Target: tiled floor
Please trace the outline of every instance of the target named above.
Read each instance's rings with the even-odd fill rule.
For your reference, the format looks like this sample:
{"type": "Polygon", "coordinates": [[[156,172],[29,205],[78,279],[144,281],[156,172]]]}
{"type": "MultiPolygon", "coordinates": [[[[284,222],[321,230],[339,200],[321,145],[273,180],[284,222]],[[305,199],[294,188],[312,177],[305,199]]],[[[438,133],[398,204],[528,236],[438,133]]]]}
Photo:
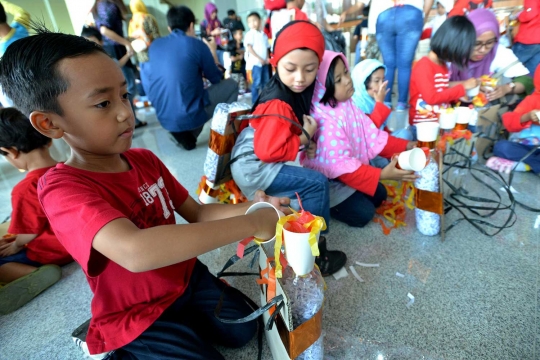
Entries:
{"type": "MultiPolygon", "coordinates": [[[[540,229],[532,228],[538,215],[516,207],[517,223],[493,238],[482,235],[469,224],[461,223],[449,232],[445,242],[420,235],[415,229],[413,211],[407,215],[408,226],[394,231],[388,236],[383,235],[378,224],[372,223],[363,229],[354,229],[334,220],[328,239],[331,247],[347,251],[350,266],[359,261],[381,264],[378,268],[355,267],[365,283],[358,282],[352,275],[337,281],[328,277],[323,324],[326,359],[540,359],[540,316],[538,303],[540,267],[540,229]],[[408,292],[415,296],[415,303],[407,308],[408,292]],[[395,276],[397,271],[405,277],[395,276]]],[[[83,359],[71,341],[70,332],[90,316],[89,306],[92,295],[77,264],[64,267],[62,280],[26,306],[7,316],[0,317],[0,359],[83,359]]],[[[198,147],[189,153],[175,146],[167,134],[154,120],[147,128],[137,131],[133,146],[152,149],[193,196],[203,170],[202,165],[207,149],[208,129],[201,135],[198,147]]],[[[10,213],[9,194],[11,188],[23,175],[0,159],[0,221],[10,213]]],[[[540,207],[540,179],[532,174],[521,174],[515,178],[514,187],[518,192],[517,198],[540,207]]],[[[234,244],[203,255],[201,259],[215,273],[235,251],[234,244]]],[[[246,348],[239,350],[222,349],[227,359],[256,359],[256,343],[254,339],[246,348]]],[[[254,278],[230,278],[231,283],[258,300],[257,287],[254,278]]],[[[468,177],[465,181],[467,190],[475,194],[491,197],[483,187],[468,177]]],[[[502,213],[489,220],[501,224],[505,218],[502,213]]],[[[234,267],[247,269],[247,259],[234,267]]],[[[269,360],[271,356],[265,343],[264,358],[269,360]]],[[[450,221],[458,217],[454,210],[447,216],[450,221]]]]}

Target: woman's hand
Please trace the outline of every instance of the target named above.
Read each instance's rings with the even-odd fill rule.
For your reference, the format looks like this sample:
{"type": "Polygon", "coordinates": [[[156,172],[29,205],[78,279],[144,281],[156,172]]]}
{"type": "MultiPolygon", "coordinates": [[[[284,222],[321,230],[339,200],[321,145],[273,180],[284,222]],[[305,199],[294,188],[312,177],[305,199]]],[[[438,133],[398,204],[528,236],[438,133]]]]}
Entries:
{"type": "Polygon", "coordinates": [[[479,84],[480,83],[478,79],[474,78],[471,78],[463,82],[463,85],[466,90],[468,90],[476,88],[479,84]]]}
{"type": "Polygon", "coordinates": [[[395,157],[381,172],[380,179],[383,180],[411,181],[415,181],[415,180],[420,177],[415,175],[414,171],[409,171],[398,169],[396,166],[398,159],[399,158],[395,157]]]}
{"type": "Polygon", "coordinates": [[[407,150],[411,150],[417,146],[417,141],[409,141],[407,144],[406,148],[407,150]]]}
{"type": "Polygon", "coordinates": [[[506,85],[499,85],[494,89],[491,91],[486,92],[486,96],[489,101],[493,101],[499,99],[503,97],[512,91],[511,87],[509,85],[505,84],[506,85]]]}
{"type": "Polygon", "coordinates": [[[213,30],[210,33],[210,35],[215,36],[220,36],[221,34],[221,30],[223,29],[219,28],[217,28],[213,30]]]}
{"type": "Polygon", "coordinates": [[[305,152],[308,159],[314,159],[316,155],[317,148],[317,144],[313,140],[311,140],[309,146],[306,147],[305,152]]]}
{"type": "Polygon", "coordinates": [[[375,101],[378,102],[383,103],[387,95],[390,90],[388,87],[387,89],[388,81],[384,81],[379,87],[379,88],[375,94],[375,101]]]}

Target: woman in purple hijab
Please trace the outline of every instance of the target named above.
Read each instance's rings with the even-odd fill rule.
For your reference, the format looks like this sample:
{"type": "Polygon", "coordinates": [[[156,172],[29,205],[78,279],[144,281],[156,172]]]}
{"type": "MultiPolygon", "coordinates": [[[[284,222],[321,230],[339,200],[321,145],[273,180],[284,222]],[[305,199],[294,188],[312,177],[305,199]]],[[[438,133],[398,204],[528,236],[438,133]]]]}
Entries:
{"type": "Polygon", "coordinates": [[[466,68],[461,70],[453,65],[451,67],[451,81],[460,82],[468,79],[472,77],[479,78],[483,75],[492,75],[504,69],[503,78],[499,80],[499,84],[494,89],[486,88],[481,89],[486,95],[489,101],[493,101],[501,98],[509,94],[525,94],[526,90],[532,85],[532,78],[528,77],[529,72],[517,58],[511,50],[499,44],[500,33],[498,20],[492,11],[485,9],[478,9],[471,12],[467,15],[468,19],[472,22],[476,30],[477,40],[468,65],[466,68]]]}
{"type": "Polygon", "coordinates": [[[216,44],[221,45],[221,31],[222,25],[220,21],[217,16],[218,10],[215,4],[209,1],[205,6],[204,13],[204,20],[200,23],[201,35],[205,37],[213,36],[216,42],[216,44]]]}

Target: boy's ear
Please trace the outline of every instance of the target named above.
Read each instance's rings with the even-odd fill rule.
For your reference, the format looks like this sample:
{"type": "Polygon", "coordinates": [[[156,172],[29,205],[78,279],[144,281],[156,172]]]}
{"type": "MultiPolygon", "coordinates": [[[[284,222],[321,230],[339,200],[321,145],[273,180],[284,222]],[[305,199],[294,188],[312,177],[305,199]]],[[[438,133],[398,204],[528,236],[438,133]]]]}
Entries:
{"type": "Polygon", "coordinates": [[[7,156],[13,160],[17,159],[17,158],[19,155],[19,151],[14,147],[7,148],[5,147],[0,147],[0,150],[8,154],[5,156],[7,156]]]}
{"type": "Polygon", "coordinates": [[[57,126],[53,123],[52,118],[52,114],[49,112],[35,111],[30,114],[29,118],[32,125],[35,129],[43,135],[50,138],[55,139],[62,138],[64,131],[57,126]]]}

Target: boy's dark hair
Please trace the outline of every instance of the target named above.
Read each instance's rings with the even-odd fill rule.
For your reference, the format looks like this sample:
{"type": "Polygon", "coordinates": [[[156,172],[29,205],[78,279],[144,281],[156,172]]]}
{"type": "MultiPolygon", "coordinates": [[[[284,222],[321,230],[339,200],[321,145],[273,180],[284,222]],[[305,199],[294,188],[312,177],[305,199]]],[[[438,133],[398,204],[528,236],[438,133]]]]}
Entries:
{"type": "Polygon", "coordinates": [[[185,32],[189,29],[191,23],[195,23],[195,17],[192,11],[188,7],[184,6],[173,6],[168,10],[167,14],[167,18],[168,26],[172,29],[170,30],[178,29],[185,32]]]}
{"type": "Polygon", "coordinates": [[[368,89],[369,89],[369,84],[371,81],[373,73],[374,73],[379,70],[385,68],[382,66],[380,66],[373,70],[373,71],[366,79],[364,82],[365,88],[368,89]]]}
{"type": "MultiPolygon", "coordinates": [[[[36,149],[42,148],[51,142],[51,139],[41,134],[35,129],[33,127],[29,119],[18,110],[15,108],[4,108],[0,110],[0,147],[10,148],[15,147],[19,152],[28,153],[36,149]]],[[[0,154],[7,156],[6,152],[0,150],[0,154]]]]}
{"type": "Polygon", "coordinates": [[[81,33],[81,36],[85,38],[93,37],[97,38],[100,42],[103,41],[103,37],[99,30],[97,28],[89,26],[84,26],[81,33]]]}
{"type": "Polygon", "coordinates": [[[437,56],[441,62],[449,62],[462,69],[467,66],[471,54],[474,48],[476,41],[476,32],[473,24],[464,16],[453,16],[444,21],[431,40],[431,49],[437,56]]]}
{"type": "Polygon", "coordinates": [[[44,26],[33,23],[31,28],[37,34],[13,42],[7,49],[4,55],[0,60],[0,82],[6,94],[20,111],[27,116],[35,110],[55,112],[61,116],[63,112],[58,103],[58,97],[66,91],[70,85],[58,70],[58,64],[64,59],[90,55],[96,53],[106,54],[102,47],[93,42],[79,36],[50,32],[44,26]]]}
{"type": "Polygon", "coordinates": [[[253,16],[256,17],[260,20],[261,18],[258,12],[252,12],[246,17],[249,18],[253,16]]]}
{"type": "Polygon", "coordinates": [[[230,9],[227,11],[227,15],[230,16],[236,15],[236,13],[234,9],[230,9]]]}
{"type": "Polygon", "coordinates": [[[337,101],[334,96],[335,90],[334,70],[338,60],[341,60],[341,57],[337,56],[332,61],[329,67],[325,83],[326,91],[320,101],[322,103],[325,105],[329,105],[334,109],[337,105],[337,101]]]}
{"type": "Polygon", "coordinates": [[[0,24],[8,23],[7,22],[7,16],[4,9],[3,5],[0,2],[0,24]]]}

